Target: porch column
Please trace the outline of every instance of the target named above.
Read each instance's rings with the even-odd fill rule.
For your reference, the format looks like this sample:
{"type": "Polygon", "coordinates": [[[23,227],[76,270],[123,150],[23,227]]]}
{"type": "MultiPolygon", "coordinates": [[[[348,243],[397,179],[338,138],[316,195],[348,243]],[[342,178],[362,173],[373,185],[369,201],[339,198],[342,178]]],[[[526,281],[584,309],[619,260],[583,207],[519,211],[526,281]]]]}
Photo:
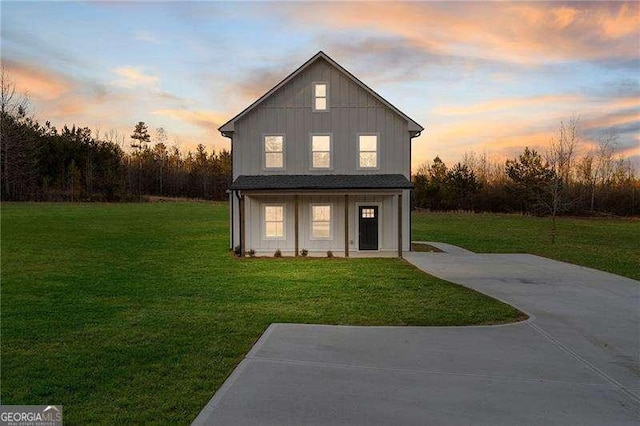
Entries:
{"type": "Polygon", "coordinates": [[[344,256],[349,258],[349,217],[348,198],[348,194],[345,194],[344,199],[344,230],[345,228],[344,235],[344,256]]]}
{"type": "Polygon", "coordinates": [[[398,205],[398,257],[402,259],[402,248],[403,244],[402,237],[402,193],[399,193],[397,197],[398,205]]]}
{"type": "Polygon", "coordinates": [[[294,247],[295,245],[295,257],[299,257],[299,217],[298,219],[299,213],[299,196],[296,194],[294,197],[294,238],[295,242],[294,247]]]}
{"type": "Polygon", "coordinates": [[[243,193],[240,197],[240,252],[240,256],[243,257],[245,256],[246,245],[245,244],[246,239],[246,235],[245,228],[246,230],[245,222],[246,224],[245,211],[245,196],[243,193]]]}

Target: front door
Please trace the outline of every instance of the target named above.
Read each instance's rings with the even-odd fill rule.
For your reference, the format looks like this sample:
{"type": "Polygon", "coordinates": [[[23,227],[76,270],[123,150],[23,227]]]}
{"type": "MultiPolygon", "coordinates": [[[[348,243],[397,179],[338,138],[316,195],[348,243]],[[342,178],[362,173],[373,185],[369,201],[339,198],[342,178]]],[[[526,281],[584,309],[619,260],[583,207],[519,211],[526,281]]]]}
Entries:
{"type": "Polygon", "coordinates": [[[359,206],[359,250],[378,250],[378,206],[359,206]]]}

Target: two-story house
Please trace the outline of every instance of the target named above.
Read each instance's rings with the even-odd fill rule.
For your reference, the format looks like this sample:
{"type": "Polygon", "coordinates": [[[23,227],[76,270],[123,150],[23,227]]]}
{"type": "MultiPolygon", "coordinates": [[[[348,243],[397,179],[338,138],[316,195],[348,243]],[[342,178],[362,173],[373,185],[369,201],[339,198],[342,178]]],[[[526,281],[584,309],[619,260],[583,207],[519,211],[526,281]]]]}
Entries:
{"type": "Polygon", "coordinates": [[[222,135],[231,139],[233,180],[230,190],[231,226],[231,248],[240,248],[242,254],[253,249],[257,255],[273,255],[278,248],[283,255],[297,255],[306,249],[310,256],[326,256],[329,250],[336,256],[402,256],[402,251],[410,250],[410,174],[411,140],[424,129],[321,51],[251,105],[219,128],[222,135]]]}

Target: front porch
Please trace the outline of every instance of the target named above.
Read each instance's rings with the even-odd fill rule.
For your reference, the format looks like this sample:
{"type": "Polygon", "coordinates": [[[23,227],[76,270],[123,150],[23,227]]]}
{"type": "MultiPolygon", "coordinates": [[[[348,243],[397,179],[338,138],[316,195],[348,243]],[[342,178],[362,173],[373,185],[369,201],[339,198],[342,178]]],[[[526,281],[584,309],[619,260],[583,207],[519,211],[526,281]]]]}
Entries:
{"type": "Polygon", "coordinates": [[[327,257],[329,251],[334,257],[402,257],[402,251],[410,248],[408,190],[314,191],[279,191],[243,190],[232,194],[238,205],[239,224],[235,238],[244,256],[251,251],[257,256],[273,256],[278,249],[283,256],[300,256],[304,250],[310,257],[327,257]]]}

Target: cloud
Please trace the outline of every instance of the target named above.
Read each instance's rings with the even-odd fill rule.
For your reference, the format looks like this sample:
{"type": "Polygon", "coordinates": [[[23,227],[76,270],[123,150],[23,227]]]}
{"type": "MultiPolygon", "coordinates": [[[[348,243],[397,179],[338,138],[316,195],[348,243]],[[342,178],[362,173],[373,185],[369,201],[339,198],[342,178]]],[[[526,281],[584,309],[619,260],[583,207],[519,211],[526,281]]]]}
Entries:
{"type": "Polygon", "coordinates": [[[573,95],[540,95],[538,96],[517,98],[497,99],[492,100],[460,107],[458,106],[441,106],[434,109],[434,112],[443,115],[460,115],[479,114],[504,110],[512,110],[518,108],[522,108],[541,107],[545,108],[551,105],[574,103],[579,101],[583,98],[573,95]]]}
{"type": "Polygon", "coordinates": [[[194,126],[200,127],[208,130],[217,128],[222,124],[227,121],[227,114],[215,111],[203,110],[163,109],[159,109],[151,112],[156,115],[160,115],[168,117],[174,120],[187,122],[194,126]]]}
{"type": "Polygon", "coordinates": [[[159,77],[150,74],[146,74],[138,67],[125,66],[113,70],[114,73],[120,77],[119,79],[113,81],[113,84],[126,88],[149,87],[156,87],[160,81],[159,77]]]}
{"type": "Polygon", "coordinates": [[[72,90],[74,84],[61,74],[30,64],[4,59],[2,63],[8,71],[10,78],[14,80],[17,92],[24,93],[28,93],[31,98],[47,100],[53,100],[72,90]]]}
{"type": "Polygon", "coordinates": [[[328,27],[332,31],[352,34],[357,31],[380,36],[395,36],[424,51],[434,54],[463,56],[534,65],[555,61],[578,60],[594,60],[604,58],[636,57],[640,32],[640,3],[545,3],[484,3],[462,2],[440,3],[388,3],[316,3],[292,6],[286,9],[292,21],[307,29],[309,25],[328,27]]]}

